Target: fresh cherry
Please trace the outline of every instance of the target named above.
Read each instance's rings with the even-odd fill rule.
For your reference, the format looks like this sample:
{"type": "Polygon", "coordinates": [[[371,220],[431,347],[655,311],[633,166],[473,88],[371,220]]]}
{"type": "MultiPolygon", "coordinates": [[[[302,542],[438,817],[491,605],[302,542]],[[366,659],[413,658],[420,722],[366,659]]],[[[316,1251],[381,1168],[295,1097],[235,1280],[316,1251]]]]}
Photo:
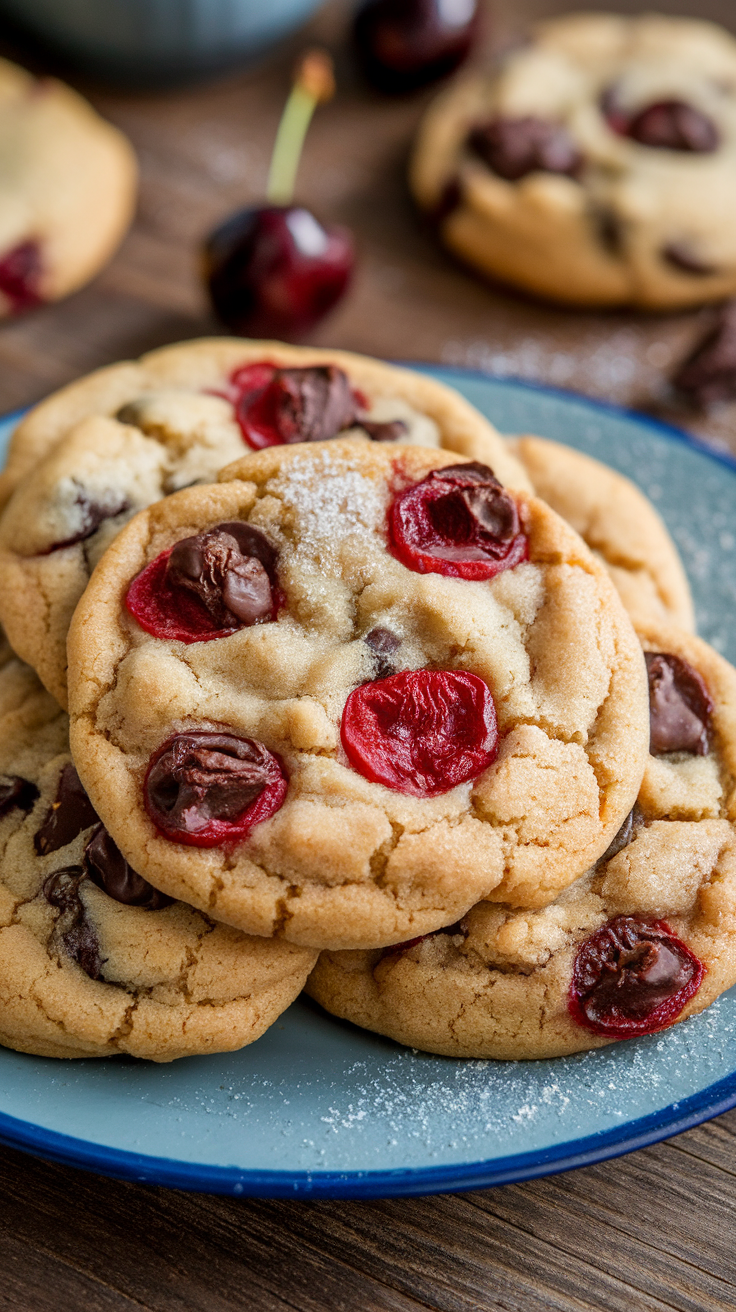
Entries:
{"type": "Polygon", "coordinates": [[[43,270],[39,245],[37,241],[29,240],[18,245],[0,257],[0,294],[8,300],[11,314],[18,314],[41,305],[43,301],[40,291],[40,282],[43,270]]]}
{"type": "Polygon", "coordinates": [[[288,787],[288,781],[280,759],[259,742],[224,732],[193,731],[174,736],[162,745],[151,758],[144,782],[144,803],[149,816],[162,835],[178,843],[206,848],[243,841],[255,826],[274,815],[284,803],[288,787]]]}
{"type": "Polygon", "coordinates": [[[479,20],[479,0],[369,0],[358,12],[354,25],[354,40],[359,61],[368,80],[379,89],[391,93],[410,91],[450,73],[465,60],[478,34],[479,20]]]}
{"type": "Polygon", "coordinates": [[[127,610],[145,631],[160,639],[189,643],[207,641],[228,636],[239,629],[274,619],[280,601],[276,575],[276,551],[261,531],[244,523],[228,521],[191,538],[184,539],[159,555],[132,580],[126,596],[127,610]]]}
{"type": "Polygon", "coordinates": [[[351,765],[366,778],[400,792],[419,797],[435,797],[480,774],[495,760],[499,744],[495,704],[486,683],[476,675],[460,671],[415,670],[400,673],[357,687],[347,698],[341,722],[342,743],[351,765]]]}
{"type": "Polygon", "coordinates": [[[516,502],[487,467],[475,461],[434,470],[424,479],[395,496],[389,510],[389,535],[391,551],[407,568],[420,573],[432,572],[472,580],[485,580],[528,559],[528,539],[522,531],[516,502]]]}
{"type": "Polygon", "coordinates": [[[303,206],[266,206],[243,209],[232,216],[212,233],[205,244],[205,272],[214,308],[225,325],[235,334],[257,337],[300,338],[327,314],[345,293],[350,281],[355,259],[352,237],[344,227],[325,227],[303,206]]]}
{"type": "Polygon", "coordinates": [[[335,91],[331,62],[323,52],[310,52],[301,63],[278,130],[267,188],[266,204],[245,208],[230,216],[210,234],[204,245],[204,273],[216,313],[230,330],[240,335],[299,339],[332,309],[349,286],[355,260],[352,236],[345,228],[322,225],[308,209],[293,203],[296,172],[306,131],[316,104],[330,98],[335,91]]]}
{"type": "Polygon", "coordinates": [[[705,966],[674,933],[666,922],[633,916],[618,916],[608,922],[582,943],[576,955],[568,999],[569,1013],[576,1023],[606,1038],[621,1039],[658,1032],[672,1023],[699,988],[705,973],[705,966]]]}

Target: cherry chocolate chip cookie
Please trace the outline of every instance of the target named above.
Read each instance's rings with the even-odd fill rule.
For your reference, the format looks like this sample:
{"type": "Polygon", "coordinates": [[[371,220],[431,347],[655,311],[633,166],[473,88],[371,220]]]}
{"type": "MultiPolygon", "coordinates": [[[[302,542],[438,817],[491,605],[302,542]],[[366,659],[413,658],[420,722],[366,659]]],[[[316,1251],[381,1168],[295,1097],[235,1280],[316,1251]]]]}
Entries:
{"type": "Polygon", "coordinates": [[[163,1062],[179,1057],[237,1049],[256,1040],[299,993],[316,954],[305,948],[245,935],[158,891],[127,862],[90,802],[69,755],[68,720],[28,667],[13,658],[0,671],[0,1045],[44,1056],[87,1057],[127,1054],[163,1062]]]}
{"type": "Polygon", "coordinates": [[[577,535],[541,501],[503,485],[491,467],[438,450],[336,440],[267,447],[223,471],[219,485],[184,490],[138,514],[109,547],[78,606],[69,635],[72,744],[79,773],[103,822],[129,862],[154,886],[244,930],[317,947],[376,947],[430,932],[466,913],[477,899],[493,895],[523,905],[544,905],[602,854],[634,803],[646,760],[648,732],[646,671],[638,642],[608,577],[577,535]]]}
{"type": "Polygon", "coordinates": [[[544,909],[531,911],[489,901],[479,902],[466,917],[445,929],[383,951],[323,952],[310,979],[307,990],[330,1012],[414,1047],[453,1056],[508,1059],[552,1057],[655,1033],[702,1010],[736,982],[736,670],[703,642],[673,627],[652,625],[640,630],[649,673],[652,747],[638,801],[608,848],[590,870],[544,909]]]}
{"type": "Polygon", "coordinates": [[[731,217],[736,205],[736,39],[715,24],[654,14],[628,17],[580,12],[538,24],[529,42],[516,48],[488,75],[471,74],[454,81],[431,105],[420,128],[411,165],[413,195],[451,251],[482,273],[559,302],[595,306],[631,305],[659,309],[719,300],[736,292],[736,237],[731,217]]]}

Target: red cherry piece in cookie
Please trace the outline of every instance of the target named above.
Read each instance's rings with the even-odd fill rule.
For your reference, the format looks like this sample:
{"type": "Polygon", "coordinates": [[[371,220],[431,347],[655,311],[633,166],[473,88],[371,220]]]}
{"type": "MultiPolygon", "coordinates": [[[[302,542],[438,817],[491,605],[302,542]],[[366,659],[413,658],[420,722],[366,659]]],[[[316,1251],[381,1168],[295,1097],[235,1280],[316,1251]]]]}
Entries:
{"type": "Polygon", "coordinates": [[[656,756],[671,752],[685,752],[697,755],[707,755],[710,744],[710,731],[713,703],[705,683],[700,674],[687,662],[672,653],[646,652],[645,656],[649,683],[650,721],[650,753],[656,756]]]}
{"type": "Polygon", "coordinates": [[[264,534],[252,526],[237,521],[220,524],[198,535],[183,540],[157,557],[130,584],[126,598],[127,609],[143,628],[157,638],[191,643],[225,637],[239,629],[274,619],[279,602],[276,575],[277,553],[264,534]]]}
{"type": "Polygon", "coordinates": [[[144,783],[144,802],[148,815],[162,835],[178,843],[207,848],[243,841],[255,826],[269,818],[280,809],[286,796],[288,782],[280,759],[259,742],[227,733],[195,731],[173,736],[157,750],[151,759],[144,783]]]}
{"type": "Polygon", "coordinates": [[[532,116],[515,117],[498,117],[474,127],[468,137],[468,146],[495,174],[509,181],[517,181],[531,173],[540,171],[574,177],[579,173],[583,163],[582,156],[564,124],[532,116]]]}
{"type": "Polygon", "coordinates": [[[478,676],[466,672],[417,670],[399,673],[358,687],[347,698],[340,728],[343,746],[352,766],[365,777],[397,791],[419,797],[435,797],[482,773],[495,759],[499,745],[495,705],[488,687],[478,676]]]}
{"type": "Polygon", "coordinates": [[[487,467],[475,461],[432,471],[426,478],[397,495],[389,509],[389,533],[392,552],[407,568],[420,573],[432,572],[472,580],[488,579],[528,559],[528,539],[521,529],[517,504],[487,467]]]}
{"type": "Polygon", "coordinates": [[[705,974],[705,966],[674,933],[666,922],[633,916],[619,916],[611,920],[583,942],[576,955],[568,1001],[570,1015],[576,1023],[605,1038],[620,1039],[654,1033],[672,1024],[698,989],[705,974]]]}
{"type": "Polygon", "coordinates": [[[39,245],[36,241],[28,240],[18,245],[0,257],[0,293],[9,301],[11,314],[18,314],[43,304],[43,298],[40,293],[40,283],[43,270],[39,245]]]}
{"type": "Polygon", "coordinates": [[[237,419],[246,443],[254,449],[261,449],[269,446],[330,439],[358,422],[358,401],[343,370],[333,365],[281,369],[266,363],[258,363],[235,371],[230,380],[231,387],[236,393],[235,407],[237,419]]]}

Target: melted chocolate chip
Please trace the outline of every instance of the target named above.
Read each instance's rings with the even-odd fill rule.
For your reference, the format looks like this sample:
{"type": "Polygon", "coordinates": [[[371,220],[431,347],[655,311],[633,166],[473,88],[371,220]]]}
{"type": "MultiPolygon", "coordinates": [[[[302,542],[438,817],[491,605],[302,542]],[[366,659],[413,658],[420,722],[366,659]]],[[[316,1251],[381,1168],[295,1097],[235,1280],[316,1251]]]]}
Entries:
{"type": "Polygon", "coordinates": [[[63,767],[59,780],[55,802],[51,806],[42,825],[34,836],[34,848],[39,855],[45,856],[65,846],[86,828],[97,823],[99,819],[83,787],[73,764],[69,763],[63,767]]]}
{"type": "Polygon", "coordinates": [[[656,925],[632,916],[620,916],[613,920],[587,942],[587,952],[578,957],[578,985],[583,996],[585,1013],[590,1021],[606,1020],[615,1012],[636,1020],[645,1017],[687,985],[695,972],[695,963],[681,951],[677,940],[656,925]]]}
{"type": "Polygon", "coordinates": [[[582,157],[567,129],[562,124],[532,116],[516,118],[496,118],[473,128],[468,136],[468,145],[495,174],[509,181],[517,181],[536,170],[575,177],[582,167],[582,157]]]}
{"type": "Polygon", "coordinates": [[[723,307],[715,323],[678,369],[673,379],[674,386],[694,404],[703,407],[719,402],[728,400],[736,396],[736,300],[723,307]]]}
{"type": "Polygon", "coordinates": [[[70,537],[54,542],[43,554],[48,554],[79,543],[88,539],[97,531],[105,520],[115,517],[130,509],[130,502],[119,493],[110,492],[104,504],[91,499],[84,490],[80,488],[74,504],[80,509],[80,527],[70,537]]]}
{"type": "Polygon", "coordinates": [[[655,756],[670,752],[685,752],[697,755],[706,755],[709,750],[710,723],[713,710],[713,703],[705,683],[697,671],[685,661],[672,654],[646,652],[645,657],[649,681],[650,717],[650,752],[655,756]]]}
{"type": "Polygon", "coordinates": [[[334,365],[276,370],[271,386],[275,393],[276,427],[283,443],[328,440],[357,422],[357,403],[346,374],[334,365]]]}
{"type": "Polygon", "coordinates": [[[430,521],[437,532],[456,543],[473,540],[485,544],[507,544],[520,532],[518,509],[514,500],[503,487],[489,468],[476,462],[434,470],[430,478],[451,488],[447,494],[432,501],[428,508],[430,521]]]}
{"type": "Polygon", "coordinates": [[[595,224],[600,242],[609,254],[619,257],[622,253],[624,248],[624,231],[621,219],[612,209],[600,207],[593,210],[593,220],[595,224]]]}
{"type": "Polygon", "coordinates": [[[401,438],[408,430],[408,426],[404,420],[396,420],[384,422],[378,422],[360,418],[359,424],[372,441],[385,442],[395,441],[401,438]]]}
{"type": "Polygon", "coordinates": [[[171,551],[166,568],[166,580],[172,587],[181,587],[195,594],[220,628],[236,628],[252,625],[270,619],[273,612],[273,584],[276,553],[264,534],[248,525],[235,522],[218,525],[212,529],[177,543],[171,551]]]}
{"type": "Polygon", "coordinates": [[[140,907],[154,911],[162,909],[172,904],[173,899],[155,889],[129,865],[103,825],[99,825],[87,844],[83,856],[84,872],[94,884],[110,897],[121,904],[140,907]]]}
{"type": "Polygon", "coordinates": [[[52,906],[63,913],[70,911],[76,911],[79,900],[79,887],[85,876],[85,870],[80,866],[70,866],[61,869],[51,874],[44,883],[42,891],[45,898],[52,906]]]}
{"type": "Polygon", "coordinates": [[[150,768],[146,782],[146,790],[151,812],[164,829],[196,833],[214,820],[237,820],[272,780],[275,759],[261,743],[227,734],[198,732],[178,735],[168,743],[150,768]]]}
{"type": "Polygon", "coordinates": [[[669,100],[651,104],[629,118],[623,134],[643,145],[653,148],[692,153],[710,153],[717,149],[720,139],[718,130],[712,120],[699,110],[682,101],[669,100]]]}
{"type": "Polygon", "coordinates": [[[35,784],[19,776],[0,776],[0,819],[15,809],[19,809],[26,813],[30,811],[39,795],[39,791],[35,784]]]}
{"type": "Polygon", "coordinates": [[[377,679],[387,678],[395,672],[395,666],[389,658],[401,645],[401,639],[387,628],[377,627],[364,636],[364,641],[374,654],[377,679]]]}
{"type": "Polygon", "coordinates": [[[709,264],[700,258],[685,241],[681,242],[671,242],[662,248],[661,256],[664,261],[679,271],[694,276],[710,276],[718,272],[716,266],[709,264]]]}
{"type": "Polygon", "coordinates": [[[60,912],[57,936],[65,952],[76,961],[92,980],[100,980],[103,963],[99,943],[94,929],[87,919],[80,893],[80,887],[86,876],[83,868],[78,865],[61,869],[48,877],[43,886],[43,894],[50,905],[60,912]]]}
{"type": "Polygon", "coordinates": [[[643,821],[643,815],[639,807],[635,804],[611,842],[609,846],[599,859],[598,864],[602,865],[610,860],[631,843],[635,835],[636,830],[643,821]]]}

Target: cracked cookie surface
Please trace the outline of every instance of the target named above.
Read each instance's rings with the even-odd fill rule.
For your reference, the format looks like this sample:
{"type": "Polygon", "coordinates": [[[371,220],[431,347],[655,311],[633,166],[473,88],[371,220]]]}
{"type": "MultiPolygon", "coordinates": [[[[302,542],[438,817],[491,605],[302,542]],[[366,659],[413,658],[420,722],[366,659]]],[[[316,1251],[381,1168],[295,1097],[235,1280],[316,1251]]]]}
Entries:
{"type": "Polygon", "coordinates": [[[431,106],[419,131],[411,167],[411,187],[420,206],[436,219],[441,239],[452,251],[481,272],[555,301],[584,305],[634,305],[653,308],[688,306],[733,295],[736,290],[736,238],[731,218],[736,201],[736,40],[723,29],[705,22],[647,14],[634,18],[582,13],[551,20],[534,29],[531,41],[508,56],[494,75],[457,79],[431,106]]]}
{"type": "Polygon", "coordinates": [[[50,77],[37,78],[7,60],[0,60],[0,185],[3,194],[0,209],[0,318],[61,298],[87,282],[108,261],[133,217],[137,172],[134,150],[122,133],[98,116],[90,104],[71,88],[50,77]]]}
{"type": "MultiPolygon", "coordinates": [[[[65,387],[39,404],[23,419],[11,438],[6,467],[0,474],[0,505],[4,505],[17,485],[80,421],[94,417],[120,419],[175,451],[178,445],[206,444],[213,427],[229,425],[231,439],[241,439],[241,452],[249,449],[237,423],[237,405],[242,387],[232,379],[249,366],[265,360],[284,370],[336,366],[359,395],[359,416],[382,426],[399,421],[404,430],[395,438],[429,447],[442,447],[491,465],[502,483],[529,489],[528,479],[488,420],[454,390],[422,374],[348,352],[228,338],[208,338],[161,348],[136,360],[105,367],[65,387]]],[[[357,422],[350,431],[365,438],[368,431],[357,422]]],[[[201,465],[192,471],[189,481],[202,478],[201,465]]],[[[182,471],[180,486],[187,480],[182,471]]]]}
{"type": "Polygon", "coordinates": [[[12,656],[0,670],[0,1043],[16,1050],[54,1057],[87,1057],[125,1054],[165,1062],[178,1057],[237,1049],[257,1039],[299,993],[315,954],[292,945],[246,936],[158,893],[126,867],[84,795],[69,755],[68,720],[28,667],[12,656]]]}
{"type": "Polygon", "coordinates": [[[322,953],[306,990],[331,1013],[417,1048],[451,1056],[506,1059],[554,1057],[603,1045],[610,1040],[576,1023],[567,1006],[574,966],[581,945],[620,917],[665,923],[706,969],[702,982],[676,1018],[681,1021],[705,1008],[736,980],[736,670],[703,642],[670,626],[650,625],[639,630],[645,652],[670,653],[689,664],[704,681],[712,702],[707,753],[669,752],[650,756],[636,808],[604,858],[545,908],[528,912],[484,900],[458,924],[397,951],[322,953]]]}
{"type": "Polygon", "coordinates": [[[311,946],[366,947],[389,944],[452,922],[487,895],[543,906],[603,852],[637,797],[648,744],[646,680],[639,643],[607,575],[572,529],[541,501],[515,492],[530,558],[486,581],[417,573],[388,550],[387,509],[398,487],[412,487],[445,468],[478,470],[446,452],[347,441],[269,448],[223,471],[221,485],[182,491],[136,516],[106,551],[75,613],[69,639],[72,741],[75,760],[95,806],[128,859],[155,885],[249,932],[280,935],[311,946]],[[489,690],[499,738],[494,763],[433,796],[410,795],[352,767],[340,735],[346,700],[362,684],[394,686],[408,671],[448,671],[447,683],[489,690]],[[205,642],[156,638],[133,619],[125,604],[131,582],[184,538],[239,521],[264,535],[277,553],[275,569],[282,601],[275,621],[253,624],[205,642]],[[164,837],[146,811],[148,763],[176,735],[231,734],[257,743],[282,768],[289,787],[277,810],[228,847],[193,847],[164,837]]]}
{"type": "Polygon", "coordinates": [[[631,617],[673,623],[690,632],[694,629],[693,605],[688,581],[676,547],[655,507],[633,482],[608,466],[574,449],[533,435],[508,439],[510,449],[524,467],[538,496],[569,522],[604,563],[631,617]]]}

